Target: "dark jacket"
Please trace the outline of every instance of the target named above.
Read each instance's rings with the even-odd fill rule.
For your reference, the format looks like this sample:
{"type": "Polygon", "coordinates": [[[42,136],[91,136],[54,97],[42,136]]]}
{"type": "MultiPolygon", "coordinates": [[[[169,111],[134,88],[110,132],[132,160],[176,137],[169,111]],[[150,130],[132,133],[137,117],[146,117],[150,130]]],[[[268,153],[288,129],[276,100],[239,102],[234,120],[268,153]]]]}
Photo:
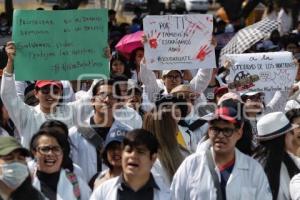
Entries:
{"type": "MultiPolygon", "coordinates": [[[[46,198],[37,190],[32,186],[31,179],[29,175],[28,178],[12,193],[9,199],[10,200],[22,200],[26,199],[35,200],[45,200],[46,198]]],[[[4,200],[1,197],[0,195],[0,200],[4,200]]]]}

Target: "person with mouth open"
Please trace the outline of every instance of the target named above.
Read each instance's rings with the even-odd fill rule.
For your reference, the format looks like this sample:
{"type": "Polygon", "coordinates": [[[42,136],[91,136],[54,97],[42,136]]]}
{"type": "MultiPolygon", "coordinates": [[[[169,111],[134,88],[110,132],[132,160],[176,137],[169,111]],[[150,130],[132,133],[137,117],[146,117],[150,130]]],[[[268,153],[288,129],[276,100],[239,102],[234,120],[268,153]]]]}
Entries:
{"type": "Polygon", "coordinates": [[[105,181],[120,175],[122,173],[121,156],[122,148],[121,144],[124,138],[127,131],[123,129],[120,127],[112,127],[106,138],[103,149],[102,154],[103,163],[110,169],[104,170],[99,174],[97,173],[98,177],[96,179],[94,183],[94,189],[101,185],[105,181]]]}
{"type": "Polygon", "coordinates": [[[40,191],[50,200],[57,200],[61,199],[76,200],[80,199],[83,200],[88,200],[90,196],[91,191],[87,183],[73,172],[74,169],[72,161],[69,157],[70,151],[70,145],[68,135],[62,132],[61,128],[55,127],[47,127],[39,130],[32,138],[30,144],[30,150],[33,155],[36,162],[36,169],[33,173],[33,185],[36,189],[40,191]]]}
{"type": "Polygon", "coordinates": [[[238,140],[242,137],[243,131],[244,119],[239,117],[238,108],[238,103],[232,102],[229,104],[222,104],[217,108],[215,113],[208,119],[209,123],[208,135],[210,140],[210,145],[206,150],[191,155],[185,159],[175,174],[171,186],[172,199],[177,200],[202,199],[216,200],[217,199],[229,200],[250,199],[258,199],[271,200],[272,196],[267,178],[261,165],[252,158],[242,153],[235,147],[238,140]]]}
{"type": "Polygon", "coordinates": [[[127,133],[122,143],[122,167],[123,173],[119,176],[105,182],[94,190],[90,200],[115,200],[120,199],[125,200],[129,199],[132,200],[144,198],[143,200],[170,200],[170,192],[168,187],[163,182],[161,178],[152,175],[150,171],[157,157],[158,147],[159,145],[157,140],[152,133],[143,129],[136,129],[127,133]]]}

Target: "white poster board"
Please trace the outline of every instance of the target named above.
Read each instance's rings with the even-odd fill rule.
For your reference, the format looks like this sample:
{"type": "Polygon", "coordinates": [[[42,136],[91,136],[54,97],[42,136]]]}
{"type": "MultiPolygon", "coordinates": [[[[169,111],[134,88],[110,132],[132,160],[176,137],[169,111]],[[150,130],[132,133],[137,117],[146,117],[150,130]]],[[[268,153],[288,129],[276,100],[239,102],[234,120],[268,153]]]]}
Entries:
{"type": "Polygon", "coordinates": [[[226,59],[233,63],[230,69],[229,79],[228,84],[240,85],[238,84],[241,80],[245,80],[249,77],[257,77],[257,79],[253,82],[236,88],[237,91],[244,92],[262,92],[285,91],[289,91],[295,79],[297,68],[293,60],[292,53],[288,52],[270,52],[268,53],[256,53],[234,54],[229,54],[225,55],[226,59]]]}
{"type": "Polygon", "coordinates": [[[147,38],[147,41],[144,46],[145,48],[145,58],[147,63],[147,67],[152,70],[183,69],[214,68],[216,67],[214,47],[211,43],[213,27],[213,19],[212,15],[192,14],[194,15],[175,15],[153,16],[146,16],[143,20],[144,33],[147,38]]]}

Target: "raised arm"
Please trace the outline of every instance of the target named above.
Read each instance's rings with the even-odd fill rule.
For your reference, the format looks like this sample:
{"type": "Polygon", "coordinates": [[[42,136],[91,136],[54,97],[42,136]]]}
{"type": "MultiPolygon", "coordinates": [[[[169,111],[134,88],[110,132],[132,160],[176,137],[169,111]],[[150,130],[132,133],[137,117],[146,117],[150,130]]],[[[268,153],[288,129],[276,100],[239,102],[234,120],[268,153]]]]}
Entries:
{"type": "MultiPolygon", "coordinates": [[[[190,84],[195,91],[201,93],[208,87],[210,81],[212,76],[213,70],[212,68],[208,69],[199,69],[196,75],[190,82],[190,84]]],[[[217,42],[216,38],[212,37],[211,40],[211,46],[213,50],[217,46],[217,42]]],[[[216,66],[211,66],[214,67],[216,66]]]]}
{"type": "Polygon", "coordinates": [[[213,69],[199,69],[196,75],[190,82],[190,84],[194,90],[194,91],[199,92],[199,93],[204,91],[207,87],[208,86],[211,79],[213,69]]]}
{"type": "Polygon", "coordinates": [[[1,97],[4,105],[7,110],[10,117],[16,126],[21,135],[22,133],[23,135],[22,131],[28,119],[27,115],[31,115],[31,112],[33,112],[33,109],[29,106],[25,104],[21,98],[17,96],[17,93],[14,78],[14,66],[13,68],[14,57],[16,53],[16,49],[14,43],[12,42],[8,42],[5,50],[6,50],[8,57],[8,61],[3,74],[1,88],[1,97]]]}
{"type": "Polygon", "coordinates": [[[161,89],[158,85],[156,81],[156,77],[153,71],[149,70],[146,65],[145,59],[144,58],[141,62],[140,74],[141,80],[143,83],[145,87],[145,91],[147,94],[150,102],[155,102],[155,100],[156,96],[160,93],[161,89]]]}

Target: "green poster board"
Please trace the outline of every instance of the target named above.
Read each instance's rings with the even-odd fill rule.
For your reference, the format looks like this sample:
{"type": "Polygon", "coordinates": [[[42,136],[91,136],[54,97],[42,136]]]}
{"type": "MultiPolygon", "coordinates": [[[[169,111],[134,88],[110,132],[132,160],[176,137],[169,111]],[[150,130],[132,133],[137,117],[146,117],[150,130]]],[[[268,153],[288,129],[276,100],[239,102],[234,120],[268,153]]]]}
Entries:
{"type": "Polygon", "coordinates": [[[24,10],[17,10],[14,12],[13,31],[13,40],[16,45],[16,54],[14,63],[16,80],[76,80],[80,75],[87,74],[98,74],[109,75],[109,69],[108,60],[104,55],[104,49],[108,44],[108,32],[107,27],[108,23],[107,10],[93,9],[89,10],[60,10],[56,11],[24,10]]]}

